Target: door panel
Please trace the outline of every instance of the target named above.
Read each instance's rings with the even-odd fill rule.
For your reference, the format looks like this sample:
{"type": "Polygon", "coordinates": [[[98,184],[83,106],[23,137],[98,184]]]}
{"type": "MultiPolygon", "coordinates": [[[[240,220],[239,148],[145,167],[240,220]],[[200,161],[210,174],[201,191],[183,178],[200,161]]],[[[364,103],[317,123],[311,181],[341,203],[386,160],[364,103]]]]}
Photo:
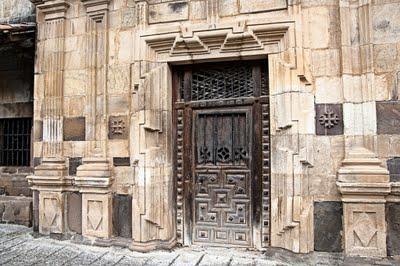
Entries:
{"type": "Polygon", "coordinates": [[[247,155],[251,154],[251,106],[239,109],[194,110],[193,115],[193,149],[195,158],[193,165],[194,178],[193,229],[193,242],[216,245],[220,244],[227,245],[250,246],[252,242],[251,219],[251,157],[247,155]]]}

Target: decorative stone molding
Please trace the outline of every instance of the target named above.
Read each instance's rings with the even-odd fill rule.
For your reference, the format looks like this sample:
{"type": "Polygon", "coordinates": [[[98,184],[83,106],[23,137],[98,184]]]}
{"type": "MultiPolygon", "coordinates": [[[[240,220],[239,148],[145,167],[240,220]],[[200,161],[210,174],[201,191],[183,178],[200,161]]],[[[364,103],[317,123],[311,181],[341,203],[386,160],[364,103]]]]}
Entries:
{"type": "Polygon", "coordinates": [[[342,195],[342,200],[344,204],[344,223],[345,251],[347,255],[362,256],[373,256],[386,257],[386,232],[385,209],[386,197],[390,192],[389,174],[387,170],[381,166],[381,161],[370,151],[364,148],[358,147],[349,151],[342,163],[342,165],[338,172],[338,180],[337,184],[342,195]]]}
{"type": "Polygon", "coordinates": [[[46,21],[58,19],[65,19],[66,14],[67,10],[69,7],[69,5],[66,0],[31,0],[32,3],[36,5],[39,10],[45,15],[45,19],[46,21]]]}
{"type": "MultiPolygon", "coordinates": [[[[221,57],[253,56],[255,55],[276,53],[286,51],[290,53],[294,52],[295,43],[294,24],[292,21],[287,21],[277,24],[265,24],[259,21],[242,21],[234,25],[226,25],[222,24],[211,30],[199,27],[188,28],[187,26],[178,28],[174,27],[170,28],[164,32],[158,32],[158,35],[152,33],[151,30],[143,32],[141,36],[154,54],[157,61],[168,61],[203,60],[209,58],[211,55],[221,57]]],[[[288,64],[296,66],[295,55],[288,56],[288,64]]]]}

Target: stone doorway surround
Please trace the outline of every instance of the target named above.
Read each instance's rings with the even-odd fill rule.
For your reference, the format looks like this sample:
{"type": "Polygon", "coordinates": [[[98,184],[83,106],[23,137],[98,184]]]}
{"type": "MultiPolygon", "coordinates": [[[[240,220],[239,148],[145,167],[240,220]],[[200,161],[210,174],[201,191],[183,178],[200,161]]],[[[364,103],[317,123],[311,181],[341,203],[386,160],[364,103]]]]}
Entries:
{"type": "MultiPolygon", "coordinates": [[[[190,10],[187,3],[179,5],[172,4],[173,10],[180,9],[179,15],[156,13],[170,3],[135,0],[135,29],[132,35],[134,47],[130,69],[129,89],[132,107],[129,113],[131,165],[134,169],[132,191],[132,240],[127,241],[130,248],[145,251],[161,247],[167,248],[179,244],[185,245],[183,238],[182,195],[172,187],[174,183],[172,156],[172,82],[170,65],[249,59],[268,59],[270,82],[271,148],[270,239],[266,238],[258,249],[268,246],[279,247],[296,252],[308,253],[314,250],[313,229],[313,199],[309,187],[311,180],[309,169],[314,166],[313,137],[315,133],[315,119],[313,81],[310,70],[309,35],[303,33],[311,32],[311,23],[304,23],[300,5],[289,1],[272,1],[272,5],[263,6],[261,11],[279,10],[278,15],[269,17],[257,12],[251,16],[239,15],[233,20],[219,19],[216,1],[196,1],[198,17],[192,19],[203,22],[188,23],[190,10]]],[[[88,29],[87,66],[90,78],[87,82],[87,91],[89,111],[86,115],[86,156],[76,178],[66,175],[66,163],[62,147],[63,82],[57,82],[51,87],[47,82],[43,85],[46,101],[52,108],[44,109],[44,132],[51,129],[55,134],[45,134],[42,149],[42,163],[29,179],[34,189],[39,191],[40,233],[66,233],[65,220],[65,192],[78,191],[84,194],[82,206],[83,236],[93,239],[103,238],[105,242],[117,243],[110,235],[111,188],[113,181],[111,174],[107,136],[107,100],[99,101],[97,97],[108,93],[107,77],[109,54],[108,32],[110,25],[108,18],[110,6],[114,2],[109,0],[81,0],[87,17],[81,24],[88,29]]],[[[64,37],[70,4],[69,0],[31,0],[38,6],[38,13],[43,15],[38,31],[47,30],[57,35],[38,37],[45,42],[38,49],[38,69],[51,67],[47,74],[56,81],[63,81],[64,37]],[[44,65],[44,57],[56,57],[56,64],[44,65]]],[[[368,164],[382,176],[377,198],[389,193],[387,173],[379,167],[371,152],[357,152],[358,148],[366,147],[373,151],[369,137],[371,127],[365,126],[362,131],[353,132],[351,127],[345,128],[347,157],[343,163],[344,168],[355,153],[360,165],[368,164]]],[[[341,12],[343,69],[353,75],[352,62],[350,42],[348,34],[351,21],[348,10],[351,1],[341,1],[341,12]]],[[[357,113],[358,104],[348,103],[343,108],[355,116],[345,118],[345,124],[361,120],[375,110],[369,99],[361,99],[363,111],[357,113]]],[[[358,210],[354,207],[365,203],[361,198],[355,197],[353,202],[344,206],[346,240],[356,220],[347,217],[358,210]]],[[[364,246],[366,239],[359,249],[354,249],[355,240],[346,242],[346,253],[356,255],[365,255],[369,247],[364,246]]],[[[346,205],[347,183],[358,193],[358,187],[342,177],[344,170],[339,172],[339,184],[346,205]]],[[[386,228],[378,228],[377,255],[383,256],[385,248],[381,240],[386,228]]],[[[373,209],[380,223],[385,218],[381,215],[384,199],[379,199],[373,209]]],[[[368,9],[369,1],[356,7],[362,11],[368,9]]],[[[245,14],[250,5],[242,5],[241,10],[245,14]]],[[[375,195],[376,190],[366,190],[367,195],[375,195]]],[[[352,89],[362,91],[360,84],[352,89]]],[[[362,25],[364,30],[369,25],[362,25]]]]}

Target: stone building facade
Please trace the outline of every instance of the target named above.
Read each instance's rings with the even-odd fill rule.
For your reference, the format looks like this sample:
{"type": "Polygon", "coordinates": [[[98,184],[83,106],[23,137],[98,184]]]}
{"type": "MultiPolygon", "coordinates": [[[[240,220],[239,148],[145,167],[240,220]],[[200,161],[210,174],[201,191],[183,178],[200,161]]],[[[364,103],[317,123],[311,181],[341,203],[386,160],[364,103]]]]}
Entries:
{"type": "Polygon", "coordinates": [[[28,177],[39,210],[36,223],[41,234],[61,234],[104,245],[123,245],[141,251],[185,245],[207,245],[256,248],[279,247],[302,253],[314,251],[344,251],[347,255],[380,256],[400,254],[400,104],[398,97],[400,90],[400,1],[396,0],[287,0],[31,0],[37,7],[37,32],[34,97],[33,150],[34,174],[28,177]]]}

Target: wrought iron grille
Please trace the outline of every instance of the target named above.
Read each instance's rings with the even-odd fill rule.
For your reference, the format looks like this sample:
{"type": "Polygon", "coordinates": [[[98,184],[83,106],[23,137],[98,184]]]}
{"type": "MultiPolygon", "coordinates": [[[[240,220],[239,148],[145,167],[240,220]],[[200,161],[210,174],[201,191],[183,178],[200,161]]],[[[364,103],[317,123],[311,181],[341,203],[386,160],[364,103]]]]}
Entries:
{"type": "MultiPolygon", "coordinates": [[[[255,81],[253,77],[254,73],[253,72],[254,63],[241,62],[239,63],[232,63],[228,62],[221,65],[221,64],[211,67],[199,69],[193,69],[191,77],[191,100],[194,101],[236,98],[257,96],[254,95],[255,89],[255,81]]],[[[266,65],[261,64],[261,95],[268,95],[268,71],[266,65]]],[[[180,94],[182,100],[184,97],[184,84],[183,73],[181,73],[180,84],[180,94]]]]}
{"type": "Polygon", "coordinates": [[[30,166],[30,155],[31,137],[32,119],[28,118],[14,118],[12,119],[0,119],[0,166],[30,166]]]}

